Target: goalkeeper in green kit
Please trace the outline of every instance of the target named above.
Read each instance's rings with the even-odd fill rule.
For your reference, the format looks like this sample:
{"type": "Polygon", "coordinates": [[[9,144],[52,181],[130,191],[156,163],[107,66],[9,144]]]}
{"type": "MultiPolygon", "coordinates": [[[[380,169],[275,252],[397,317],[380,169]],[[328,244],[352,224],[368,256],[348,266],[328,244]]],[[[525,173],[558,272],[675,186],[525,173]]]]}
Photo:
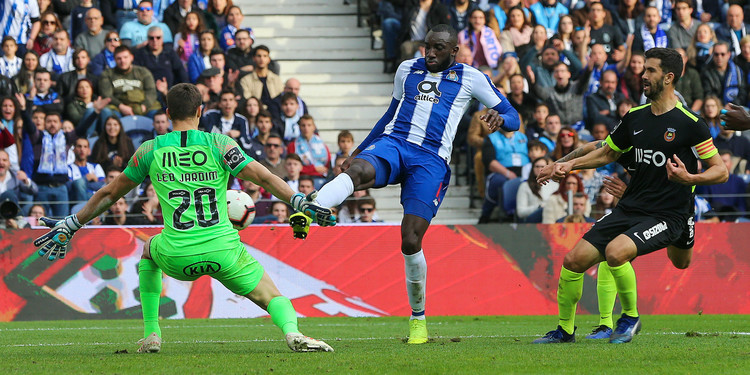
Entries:
{"type": "Polygon", "coordinates": [[[197,130],[201,113],[201,92],[192,84],[177,84],[167,94],[167,111],[175,131],[143,143],[138,149],[125,170],[116,180],[99,190],[78,213],[59,220],[44,218],[39,220],[53,229],[33,242],[42,256],[50,260],[64,257],[72,235],[86,223],[106,210],[121,197],[150,176],[163,212],[165,229],[145,243],[139,267],[139,286],[144,322],[144,338],[139,341],[138,353],[155,353],[160,351],[162,342],[158,319],[158,312],[162,286],[162,272],[178,280],[191,281],[206,274],[213,277],[234,293],[246,297],[269,313],[273,322],[284,332],[288,346],[295,351],[334,351],[326,342],[304,336],[298,330],[296,313],[289,299],[283,296],[264,269],[246,250],[228,219],[226,199],[227,182],[230,173],[240,179],[253,181],[283,200],[289,202],[298,213],[291,219],[295,236],[304,238],[313,220],[323,226],[335,225],[336,219],[329,208],[322,207],[302,194],[295,194],[287,184],[244,153],[232,139],[224,135],[208,133],[197,130]]]}

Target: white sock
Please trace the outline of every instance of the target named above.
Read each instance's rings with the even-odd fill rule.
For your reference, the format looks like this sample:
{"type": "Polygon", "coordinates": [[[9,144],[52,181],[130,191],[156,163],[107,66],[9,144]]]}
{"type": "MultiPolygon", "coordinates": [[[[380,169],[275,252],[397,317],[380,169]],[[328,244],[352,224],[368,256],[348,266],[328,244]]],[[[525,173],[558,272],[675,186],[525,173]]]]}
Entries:
{"type": "Polygon", "coordinates": [[[403,254],[405,262],[405,271],[407,292],[410,305],[412,309],[412,314],[411,319],[424,319],[425,307],[425,298],[426,278],[427,266],[423,250],[414,254],[410,255],[403,254]]]}
{"type": "Polygon", "coordinates": [[[318,193],[317,200],[320,205],[324,207],[335,207],[339,205],[354,192],[354,186],[351,177],[345,173],[341,173],[331,181],[323,186],[318,193]]]}

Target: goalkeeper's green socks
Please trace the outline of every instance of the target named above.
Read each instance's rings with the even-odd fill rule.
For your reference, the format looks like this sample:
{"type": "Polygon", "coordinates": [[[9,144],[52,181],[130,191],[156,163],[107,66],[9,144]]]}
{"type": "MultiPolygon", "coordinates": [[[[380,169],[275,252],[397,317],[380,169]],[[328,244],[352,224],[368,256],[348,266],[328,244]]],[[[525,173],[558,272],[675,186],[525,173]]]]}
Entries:
{"type": "Polygon", "coordinates": [[[144,337],[148,337],[151,333],[155,333],[161,338],[161,333],[158,321],[160,299],[162,288],[162,271],[154,261],[150,259],[142,259],[139,263],[139,287],[144,325],[144,337]]]}
{"type": "Polygon", "coordinates": [[[292,305],[291,301],[287,298],[283,296],[274,297],[268,304],[267,311],[269,313],[274,324],[280,328],[285,335],[289,333],[299,333],[297,319],[297,314],[292,305]]]}
{"type": "Polygon", "coordinates": [[[634,270],[630,262],[627,262],[622,265],[615,267],[609,266],[614,279],[624,314],[634,318],[639,316],[637,308],[637,293],[636,278],[634,270]]]}
{"type": "Polygon", "coordinates": [[[575,316],[577,303],[581,298],[583,286],[583,273],[579,273],[568,270],[563,266],[561,270],[557,295],[559,315],[559,320],[558,324],[569,334],[573,334],[575,330],[575,316]]]}
{"type": "Polygon", "coordinates": [[[613,326],[612,314],[617,294],[617,288],[612,274],[606,261],[599,263],[597,275],[597,293],[599,313],[600,314],[599,325],[603,325],[612,328],[613,326]]]}

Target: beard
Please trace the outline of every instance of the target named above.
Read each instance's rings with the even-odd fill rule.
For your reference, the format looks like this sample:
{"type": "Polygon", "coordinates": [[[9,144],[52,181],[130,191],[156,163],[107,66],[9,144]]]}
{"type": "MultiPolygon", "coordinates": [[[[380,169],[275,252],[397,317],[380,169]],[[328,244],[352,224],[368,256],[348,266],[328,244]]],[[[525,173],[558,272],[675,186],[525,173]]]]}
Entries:
{"type": "Polygon", "coordinates": [[[660,80],[658,81],[651,81],[649,89],[647,93],[644,89],[644,92],[645,96],[649,99],[654,100],[658,99],[660,97],[664,90],[664,86],[663,82],[660,80]]]}

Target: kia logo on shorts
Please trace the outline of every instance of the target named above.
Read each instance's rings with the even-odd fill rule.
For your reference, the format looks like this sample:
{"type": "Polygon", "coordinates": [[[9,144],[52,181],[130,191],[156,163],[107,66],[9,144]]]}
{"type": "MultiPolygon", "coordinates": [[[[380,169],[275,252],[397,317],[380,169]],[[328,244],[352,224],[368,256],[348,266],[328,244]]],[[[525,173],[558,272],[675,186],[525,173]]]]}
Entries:
{"type": "Polygon", "coordinates": [[[182,272],[187,276],[193,276],[208,275],[216,273],[221,269],[221,265],[219,263],[210,261],[200,261],[202,262],[197,262],[185,267],[182,272]]]}

